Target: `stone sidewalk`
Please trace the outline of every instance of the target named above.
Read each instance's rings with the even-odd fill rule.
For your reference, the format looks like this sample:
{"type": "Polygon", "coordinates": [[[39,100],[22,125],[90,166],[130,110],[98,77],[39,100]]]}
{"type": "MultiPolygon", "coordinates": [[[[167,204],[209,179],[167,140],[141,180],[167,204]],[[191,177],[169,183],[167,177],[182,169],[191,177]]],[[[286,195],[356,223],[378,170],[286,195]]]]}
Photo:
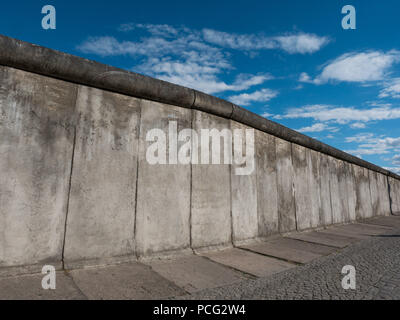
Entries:
{"type": "Polygon", "coordinates": [[[0,278],[0,299],[164,299],[168,298],[183,299],[363,299],[400,299],[400,261],[400,217],[391,216],[378,218],[341,226],[334,226],[323,230],[292,234],[218,251],[203,251],[168,259],[154,259],[113,266],[95,267],[57,272],[56,290],[44,290],[41,286],[43,275],[39,274],[0,278]],[[357,290],[342,290],[341,285],[341,267],[349,264],[354,265],[357,272],[357,290]]]}

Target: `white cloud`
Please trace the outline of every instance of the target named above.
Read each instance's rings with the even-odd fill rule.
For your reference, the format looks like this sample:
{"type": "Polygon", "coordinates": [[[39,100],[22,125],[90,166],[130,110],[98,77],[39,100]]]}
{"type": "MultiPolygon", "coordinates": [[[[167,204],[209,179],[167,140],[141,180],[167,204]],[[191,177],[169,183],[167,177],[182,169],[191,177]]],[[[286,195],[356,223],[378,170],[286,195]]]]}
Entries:
{"type": "Polygon", "coordinates": [[[366,124],[361,122],[354,122],[356,123],[352,123],[350,126],[351,128],[356,129],[364,129],[366,126],[366,124]]]}
{"type": "Polygon", "coordinates": [[[309,83],[313,83],[313,81],[309,75],[307,73],[303,72],[302,72],[299,77],[299,81],[298,79],[299,82],[309,83]]]}
{"type": "Polygon", "coordinates": [[[355,125],[360,127],[360,123],[378,120],[391,120],[400,118],[400,108],[380,107],[376,107],[365,109],[359,109],[352,107],[340,107],[328,105],[308,105],[303,107],[290,109],[284,114],[275,116],[276,119],[287,119],[310,118],[316,121],[323,122],[329,121],[337,123],[344,124],[355,121],[359,123],[355,125]]]}
{"type": "Polygon", "coordinates": [[[248,34],[235,34],[208,29],[203,29],[203,36],[206,41],[223,47],[240,50],[255,50],[280,49],[285,51],[290,54],[297,54],[295,53],[303,54],[312,53],[319,50],[330,41],[328,37],[321,37],[314,34],[303,33],[282,35],[283,36],[269,37],[260,35],[248,34]]]}
{"type": "Polygon", "coordinates": [[[357,143],[359,144],[357,148],[352,150],[347,150],[347,152],[354,154],[358,156],[362,155],[366,155],[387,154],[395,150],[400,146],[400,137],[396,138],[381,136],[376,136],[371,133],[362,133],[352,137],[348,137],[344,140],[348,143],[357,143]]]}
{"type": "Polygon", "coordinates": [[[381,98],[391,97],[392,98],[400,98],[400,78],[395,78],[385,82],[384,87],[385,88],[381,90],[379,96],[381,98]]]}
{"type": "Polygon", "coordinates": [[[374,143],[376,140],[376,139],[372,133],[361,133],[354,136],[348,137],[345,138],[345,141],[349,143],[354,142],[360,143],[369,141],[369,142],[373,141],[374,143]]]}
{"type": "Polygon", "coordinates": [[[324,123],[317,123],[310,126],[301,128],[296,131],[298,131],[303,133],[310,132],[315,132],[330,131],[334,131],[332,132],[338,131],[338,128],[330,126],[324,123]]]}
{"type": "Polygon", "coordinates": [[[394,173],[399,174],[400,176],[400,167],[384,167],[384,169],[391,171],[394,173]]]}
{"type": "Polygon", "coordinates": [[[315,84],[321,84],[330,81],[359,82],[363,83],[367,82],[385,80],[390,72],[390,68],[396,63],[400,62],[400,52],[396,50],[392,50],[387,52],[375,51],[371,51],[358,53],[354,52],[344,54],[329,63],[323,68],[321,73],[315,79],[311,79],[306,73],[302,73],[299,80],[303,82],[311,82],[315,84]]]}
{"type": "Polygon", "coordinates": [[[396,155],[391,159],[393,164],[396,165],[400,166],[400,155],[396,155]]]}
{"type": "Polygon", "coordinates": [[[261,114],[262,117],[267,118],[271,117],[274,115],[268,112],[265,112],[261,114]]]}
{"type": "Polygon", "coordinates": [[[238,95],[234,95],[229,97],[228,100],[236,104],[246,106],[250,105],[251,102],[266,102],[270,100],[278,95],[278,92],[274,90],[264,88],[264,89],[259,90],[252,93],[243,93],[238,95]]]}
{"type": "Polygon", "coordinates": [[[311,53],[318,51],[325,45],[330,41],[327,37],[320,37],[314,34],[309,34],[301,33],[303,34],[292,35],[288,35],[276,37],[275,40],[279,43],[279,47],[291,54],[298,53],[302,54],[311,53]]]}
{"type": "Polygon", "coordinates": [[[239,74],[233,83],[228,83],[220,79],[221,74],[229,72],[235,68],[231,65],[230,54],[221,48],[211,45],[204,40],[202,32],[183,28],[178,29],[168,25],[136,24],[123,24],[119,29],[126,32],[135,29],[141,29],[151,35],[147,37],[143,37],[136,41],[122,41],[112,37],[92,37],[78,46],[78,50],[85,53],[103,56],[131,56],[137,65],[131,69],[160,79],[200,90],[210,94],[225,91],[239,91],[246,90],[254,86],[259,85],[272,78],[271,74],[239,74]]]}

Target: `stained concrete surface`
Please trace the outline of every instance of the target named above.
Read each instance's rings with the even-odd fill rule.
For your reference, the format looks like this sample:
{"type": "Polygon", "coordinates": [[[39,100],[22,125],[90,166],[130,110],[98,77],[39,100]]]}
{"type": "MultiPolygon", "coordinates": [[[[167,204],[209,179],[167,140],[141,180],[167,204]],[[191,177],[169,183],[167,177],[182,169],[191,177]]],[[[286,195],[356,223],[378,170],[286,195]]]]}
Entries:
{"type": "Polygon", "coordinates": [[[68,197],[69,182],[74,140],[73,118],[77,88],[74,84],[0,66],[0,231],[0,267],[26,265],[47,262],[57,263],[61,262],[68,197]]]}
{"type": "Polygon", "coordinates": [[[138,144],[138,128],[140,112],[140,100],[133,98],[88,87],[80,86],[77,98],[77,109],[79,116],[77,123],[75,148],[72,172],[65,240],[65,262],[70,266],[77,261],[134,254],[134,222],[138,144]]]}
{"type": "Polygon", "coordinates": [[[313,231],[308,233],[297,233],[289,235],[288,237],[294,239],[315,243],[330,246],[339,248],[343,248],[353,243],[357,239],[346,236],[340,235],[335,235],[322,232],[313,231]]]}
{"type": "Polygon", "coordinates": [[[157,260],[153,260],[145,263],[149,265],[153,270],[180,287],[187,292],[194,292],[208,288],[221,286],[247,279],[245,275],[232,269],[227,268],[204,257],[193,255],[186,256],[172,259],[157,260]]]}
{"type": "Polygon", "coordinates": [[[292,262],[299,263],[305,263],[310,261],[321,256],[320,254],[316,254],[312,252],[308,252],[291,247],[287,247],[274,243],[266,242],[264,243],[241,246],[241,248],[245,248],[254,252],[257,253],[278,258],[292,262]]]}
{"type": "Polygon", "coordinates": [[[67,275],[62,271],[56,273],[56,290],[44,290],[41,285],[44,275],[38,274],[29,275],[7,278],[0,278],[0,300],[66,300],[64,299],[73,300],[85,300],[87,298],[76,285],[70,276],[67,275]]]}
{"type": "Polygon", "coordinates": [[[294,179],[293,175],[294,171],[292,161],[292,144],[286,141],[276,138],[276,165],[278,205],[279,227],[279,231],[282,233],[296,230],[296,217],[295,215],[296,207],[294,195],[294,179]]]}
{"type": "Polygon", "coordinates": [[[270,275],[274,273],[294,267],[296,265],[290,263],[273,258],[257,254],[249,251],[236,248],[232,248],[221,251],[205,253],[204,255],[212,260],[230,267],[252,275],[261,277],[270,275]]]}
{"type": "Polygon", "coordinates": [[[117,266],[111,266],[100,268],[90,268],[70,271],[71,276],[84,295],[90,299],[102,300],[105,299],[109,300],[142,299],[161,299],[169,296],[182,295],[184,291],[171,282],[165,279],[152,271],[149,267],[139,263],[131,263],[117,266]]]}
{"type": "MultiPolygon", "coordinates": [[[[191,216],[192,248],[198,248],[231,243],[232,239],[231,200],[231,165],[227,164],[211,165],[211,156],[212,152],[209,152],[209,164],[200,164],[192,166],[192,191],[191,216]]],[[[230,121],[197,110],[193,110],[193,129],[199,134],[202,129],[209,129],[211,128],[219,130],[230,128],[230,121]]],[[[220,160],[224,162],[224,143],[221,137],[220,160]]],[[[210,146],[213,142],[210,138],[210,146]]],[[[202,156],[200,151],[199,160],[202,156]]]]}
{"type": "MultiPolygon", "coordinates": [[[[254,156],[251,161],[253,161],[253,171],[247,175],[240,175],[236,174],[236,170],[246,167],[251,168],[251,164],[247,161],[240,165],[233,161],[231,173],[231,189],[232,221],[232,238],[234,242],[255,238],[257,237],[259,232],[258,228],[257,193],[257,171],[254,156]]],[[[247,146],[246,135],[246,130],[253,130],[254,134],[254,129],[231,120],[231,128],[233,135],[233,145],[237,150],[238,158],[247,155],[246,159],[250,154],[255,152],[255,145],[250,143],[247,146]],[[234,130],[240,130],[236,134],[234,130]],[[239,142],[241,142],[241,146],[239,148],[239,142]],[[241,153],[239,156],[239,150],[241,153]]]]}
{"type": "Polygon", "coordinates": [[[256,143],[255,148],[256,155],[257,193],[258,232],[259,237],[264,237],[279,233],[278,197],[276,161],[276,141],[275,137],[260,131],[256,130],[255,135],[255,139],[256,143]]]}
{"type": "MultiPolygon", "coordinates": [[[[140,143],[138,177],[136,226],[136,248],[140,256],[153,254],[158,252],[182,249],[190,246],[191,169],[190,164],[183,165],[177,163],[178,153],[184,142],[178,140],[178,132],[191,127],[191,110],[148,101],[142,101],[141,108],[140,143]],[[167,164],[153,164],[148,162],[147,155],[149,148],[155,141],[147,141],[147,136],[152,129],[161,130],[165,133],[166,142],[165,159],[167,164]],[[170,142],[175,142],[176,151],[174,147],[170,142]]],[[[161,155],[161,147],[157,152],[150,155],[161,155]]]]}

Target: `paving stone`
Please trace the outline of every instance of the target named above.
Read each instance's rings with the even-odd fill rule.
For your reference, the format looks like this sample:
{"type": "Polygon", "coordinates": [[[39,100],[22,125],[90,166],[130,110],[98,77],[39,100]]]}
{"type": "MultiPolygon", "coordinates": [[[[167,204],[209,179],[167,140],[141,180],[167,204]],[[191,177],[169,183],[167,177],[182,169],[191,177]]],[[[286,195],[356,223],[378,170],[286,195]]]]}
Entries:
{"type": "Polygon", "coordinates": [[[337,235],[326,233],[314,231],[313,232],[301,233],[295,233],[288,236],[290,238],[320,244],[339,248],[343,248],[356,241],[357,239],[341,235],[337,235]]]}
{"type": "Polygon", "coordinates": [[[217,262],[231,267],[242,271],[255,276],[264,277],[287,269],[295,267],[295,265],[284,261],[273,258],[268,257],[245,250],[243,250],[236,248],[213,252],[205,253],[202,255],[206,256],[212,260],[217,262]]]}
{"type": "Polygon", "coordinates": [[[75,284],[72,279],[63,272],[56,272],[56,289],[42,289],[42,280],[45,275],[39,274],[19,276],[7,278],[0,278],[0,300],[62,300],[67,299],[71,300],[82,299],[86,299],[85,295],[80,290],[75,284]]]}
{"type": "Polygon", "coordinates": [[[109,300],[119,299],[123,300],[128,299],[159,299],[171,296],[178,296],[185,293],[182,289],[159,275],[147,266],[140,263],[131,263],[115,266],[111,266],[100,268],[90,268],[70,271],[70,273],[74,281],[84,294],[90,299],[111,299],[109,300]]]}
{"type": "Polygon", "coordinates": [[[332,253],[337,251],[338,249],[333,247],[304,241],[293,239],[285,237],[281,237],[267,242],[269,242],[278,244],[281,246],[287,246],[287,247],[296,249],[309,252],[320,255],[328,255],[332,253]]]}
{"type": "Polygon", "coordinates": [[[199,290],[231,284],[246,279],[244,275],[236,271],[209,260],[209,259],[195,255],[188,256],[171,259],[155,260],[146,262],[153,270],[183,289],[188,292],[194,292],[199,290]]]}
{"type": "Polygon", "coordinates": [[[245,248],[254,252],[261,254],[278,258],[291,262],[300,263],[305,263],[310,261],[321,256],[321,255],[310,252],[305,251],[296,249],[292,247],[284,246],[276,243],[264,242],[266,243],[261,243],[243,246],[240,248],[245,248]]]}

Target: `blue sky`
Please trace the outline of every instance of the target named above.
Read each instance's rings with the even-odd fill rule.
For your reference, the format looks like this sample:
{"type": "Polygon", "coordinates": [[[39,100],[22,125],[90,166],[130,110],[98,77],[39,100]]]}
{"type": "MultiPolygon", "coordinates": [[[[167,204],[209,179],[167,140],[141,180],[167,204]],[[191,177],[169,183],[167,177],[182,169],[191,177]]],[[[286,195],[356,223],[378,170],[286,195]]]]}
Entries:
{"type": "Polygon", "coordinates": [[[201,90],[236,103],[266,117],[372,162],[400,173],[400,2],[394,0],[372,1],[308,0],[252,1],[145,1],[55,1],[8,1],[2,4],[0,15],[0,32],[6,35],[201,90]],[[41,29],[41,7],[50,3],[57,9],[57,30],[41,29]],[[357,30],[344,30],[341,25],[343,5],[352,4],[356,8],[357,30]]]}

